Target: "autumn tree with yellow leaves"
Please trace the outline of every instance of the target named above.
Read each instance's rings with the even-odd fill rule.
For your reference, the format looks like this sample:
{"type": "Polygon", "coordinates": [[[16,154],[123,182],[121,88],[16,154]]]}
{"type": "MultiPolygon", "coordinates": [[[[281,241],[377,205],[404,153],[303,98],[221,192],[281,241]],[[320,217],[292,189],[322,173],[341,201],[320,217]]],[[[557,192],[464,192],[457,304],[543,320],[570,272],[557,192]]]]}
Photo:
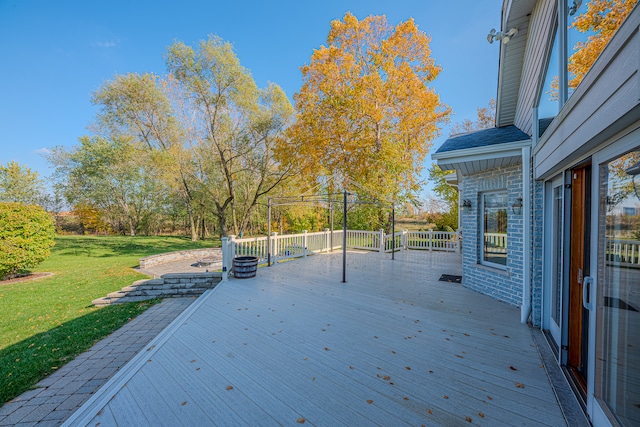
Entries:
{"type": "Polygon", "coordinates": [[[590,0],[587,5],[586,11],[576,17],[571,26],[583,33],[592,33],[585,42],[578,42],[574,48],[574,52],[569,59],[568,70],[571,76],[569,83],[569,88],[576,88],[610,40],[636,4],[638,0],[590,0]]]}
{"type": "Polygon", "coordinates": [[[288,139],[281,144],[277,152],[280,163],[295,165],[301,175],[313,181],[320,177],[331,177],[334,187],[346,187],[384,199],[398,201],[410,197],[420,189],[420,173],[432,140],[439,135],[439,125],[448,120],[450,109],[441,103],[438,95],[430,85],[442,70],[431,56],[430,37],[418,29],[412,18],[395,26],[390,26],[384,16],[370,16],[361,21],[348,12],[342,20],[332,21],[326,45],[315,50],[308,64],[302,67],[303,83],[299,93],[293,95],[298,118],[289,130],[288,139]]]}

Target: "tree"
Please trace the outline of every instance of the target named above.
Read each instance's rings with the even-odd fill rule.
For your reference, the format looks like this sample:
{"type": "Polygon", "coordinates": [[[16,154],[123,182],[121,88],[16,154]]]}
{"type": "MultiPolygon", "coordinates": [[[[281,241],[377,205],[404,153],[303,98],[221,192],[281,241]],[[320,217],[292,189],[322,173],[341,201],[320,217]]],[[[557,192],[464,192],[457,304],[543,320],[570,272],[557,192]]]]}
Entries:
{"type": "Polygon", "coordinates": [[[38,205],[25,205],[18,203],[1,203],[0,205],[0,279],[14,276],[22,270],[36,266],[50,255],[50,249],[54,244],[54,222],[51,216],[38,205]]]}
{"type": "Polygon", "coordinates": [[[434,184],[433,192],[447,205],[447,209],[439,219],[439,223],[435,224],[440,228],[448,226],[456,230],[458,226],[459,204],[459,195],[458,190],[450,185],[446,181],[446,176],[452,172],[444,169],[443,171],[435,162],[429,170],[429,178],[434,184]]]}
{"type": "MultiPolygon", "coordinates": [[[[434,163],[429,170],[429,180],[434,183],[434,191],[439,198],[447,205],[448,209],[442,216],[437,224],[439,228],[446,226],[456,229],[458,225],[459,203],[459,197],[458,190],[447,183],[445,177],[452,172],[442,170],[438,165],[434,163]]],[[[456,134],[477,131],[494,127],[495,125],[495,116],[496,104],[495,99],[491,99],[487,107],[477,107],[477,120],[473,121],[466,119],[453,125],[450,132],[451,136],[456,134]]]]}
{"type": "Polygon", "coordinates": [[[62,175],[65,182],[64,193],[70,205],[85,205],[98,210],[101,216],[100,220],[108,223],[113,230],[125,232],[134,237],[140,230],[142,218],[151,214],[158,199],[155,194],[161,194],[164,190],[157,176],[157,171],[150,159],[148,150],[125,137],[118,139],[109,139],[85,136],[80,138],[80,144],[69,151],[59,147],[53,149],[49,159],[57,168],[57,172],[62,175]]]}
{"type": "Polygon", "coordinates": [[[280,87],[272,83],[264,89],[259,89],[248,70],[242,67],[230,44],[215,36],[200,42],[198,51],[178,41],[168,48],[167,67],[175,81],[177,97],[180,101],[179,105],[187,114],[181,114],[183,129],[193,154],[194,168],[189,178],[213,205],[213,214],[217,217],[221,237],[227,234],[229,218],[234,233],[239,234],[245,229],[259,200],[290,176],[293,165],[277,165],[272,152],[293,118],[293,109],[288,99],[280,87]]]}
{"type": "Polygon", "coordinates": [[[477,107],[477,121],[472,121],[467,118],[460,122],[455,123],[451,128],[450,133],[451,136],[458,134],[471,132],[484,129],[495,127],[496,105],[496,101],[492,98],[487,107],[477,107]]]}
{"type": "Polygon", "coordinates": [[[354,182],[357,187],[371,195],[400,203],[404,199],[414,197],[420,186],[419,174],[432,140],[439,134],[439,125],[448,119],[450,109],[442,104],[436,92],[429,86],[442,70],[431,57],[430,38],[418,29],[412,18],[392,28],[384,16],[370,16],[361,21],[348,12],[342,20],[332,21],[326,45],[314,51],[309,64],[302,67],[303,83],[300,92],[293,95],[298,114],[296,123],[290,128],[289,139],[283,140],[278,149],[278,158],[283,164],[295,165],[297,171],[313,180],[321,176],[334,178],[338,187],[354,182]]]}
{"type": "Polygon", "coordinates": [[[595,61],[639,0],[590,0],[587,4],[587,9],[575,18],[571,26],[584,33],[590,33],[587,41],[577,43],[574,47],[574,52],[569,59],[568,70],[572,77],[569,82],[569,87],[575,89],[592,66],[595,61]]]}
{"type": "MultiPolygon", "coordinates": [[[[585,11],[576,16],[570,26],[580,32],[589,34],[585,42],[578,42],[573,48],[574,52],[568,59],[567,69],[569,74],[568,88],[575,90],[594,63],[639,0],[590,0],[585,11]]],[[[550,88],[546,93],[550,95],[550,100],[558,100],[559,79],[556,75],[551,81],[550,88]]]]}
{"type": "Polygon", "coordinates": [[[39,177],[37,172],[33,172],[26,165],[22,166],[14,161],[9,161],[6,166],[0,165],[0,202],[13,202],[25,204],[42,204],[45,194],[43,182],[39,177]]]}

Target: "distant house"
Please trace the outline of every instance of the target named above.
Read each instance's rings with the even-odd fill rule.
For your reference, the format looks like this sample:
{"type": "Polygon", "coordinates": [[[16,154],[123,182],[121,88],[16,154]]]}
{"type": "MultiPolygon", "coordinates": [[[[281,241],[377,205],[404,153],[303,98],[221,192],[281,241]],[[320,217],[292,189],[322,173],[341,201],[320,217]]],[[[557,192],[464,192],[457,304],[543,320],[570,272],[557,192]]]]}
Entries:
{"type": "Polygon", "coordinates": [[[588,8],[588,1],[555,0],[504,0],[502,12],[502,32],[491,37],[500,48],[496,119],[496,128],[451,137],[432,155],[442,169],[456,171],[460,198],[460,223],[463,241],[463,284],[520,308],[523,322],[528,321],[545,332],[548,342],[593,425],[640,425],[640,7],[635,7],[575,90],[569,89],[566,65],[578,36],[570,21],[588,8]],[[507,44],[503,36],[511,31],[507,44]]]}

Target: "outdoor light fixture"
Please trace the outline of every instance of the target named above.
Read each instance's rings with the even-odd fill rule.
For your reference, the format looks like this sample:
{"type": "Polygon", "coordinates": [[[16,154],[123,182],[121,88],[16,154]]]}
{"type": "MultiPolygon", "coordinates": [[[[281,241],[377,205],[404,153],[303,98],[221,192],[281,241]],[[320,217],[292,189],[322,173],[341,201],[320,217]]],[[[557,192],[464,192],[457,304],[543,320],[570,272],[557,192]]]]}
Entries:
{"type": "Polygon", "coordinates": [[[513,27],[507,32],[498,31],[492,28],[488,34],[487,37],[488,42],[491,44],[495,41],[501,40],[503,44],[507,44],[518,32],[518,27],[513,27]]]}
{"type": "Polygon", "coordinates": [[[512,208],[512,212],[516,215],[521,215],[522,213],[523,201],[522,197],[518,197],[511,207],[512,208]]]}
{"type": "Polygon", "coordinates": [[[471,208],[472,207],[471,202],[469,199],[464,199],[462,205],[462,207],[465,211],[469,211],[471,208]]]}
{"type": "Polygon", "coordinates": [[[625,170],[625,171],[628,175],[632,176],[632,181],[635,195],[640,201],[640,197],[639,193],[638,188],[640,185],[636,183],[636,178],[640,173],[640,162],[639,162],[634,165],[625,170]]]}
{"type": "Polygon", "coordinates": [[[575,14],[580,7],[582,3],[582,0],[574,0],[573,3],[574,4],[570,7],[569,8],[569,15],[572,16],[575,14]]]}

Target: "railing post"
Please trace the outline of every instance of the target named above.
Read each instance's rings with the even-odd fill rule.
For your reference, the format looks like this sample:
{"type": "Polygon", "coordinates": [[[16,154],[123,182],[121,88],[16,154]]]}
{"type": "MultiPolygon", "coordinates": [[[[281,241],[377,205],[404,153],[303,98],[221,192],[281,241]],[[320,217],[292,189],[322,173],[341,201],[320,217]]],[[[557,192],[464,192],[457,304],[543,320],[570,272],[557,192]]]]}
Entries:
{"type": "Polygon", "coordinates": [[[457,230],[456,233],[456,253],[459,254],[461,253],[461,235],[460,230],[457,230]]]}
{"type": "Polygon", "coordinates": [[[324,246],[324,250],[323,251],[329,252],[329,248],[330,242],[329,243],[330,236],[330,232],[329,234],[330,229],[329,228],[325,228],[324,230],[325,234],[324,246]]]}
{"type": "Polygon", "coordinates": [[[433,248],[433,230],[429,228],[428,233],[429,251],[432,252],[433,248]]]}
{"type": "Polygon", "coordinates": [[[221,239],[222,245],[221,243],[222,253],[222,281],[227,281],[228,279],[228,263],[229,259],[228,248],[229,243],[228,242],[229,238],[227,237],[222,237],[221,239]]]}
{"type": "Polygon", "coordinates": [[[272,235],[272,246],[273,246],[271,251],[273,260],[271,264],[272,265],[276,262],[277,262],[279,252],[278,251],[278,233],[276,232],[272,232],[271,237],[272,235]]]}
{"type": "Polygon", "coordinates": [[[385,233],[384,229],[380,229],[379,232],[379,250],[380,254],[384,256],[385,252],[385,233]]]}
{"type": "Polygon", "coordinates": [[[404,229],[402,233],[402,246],[405,251],[408,249],[408,230],[404,229]]]}
{"type": "Polygon", "coordinates": [[[307,255],[307,244],[308,238],[307,234],[308,232],[307,230],[303,230],[303,257],[306,257],[307,255]]]}

